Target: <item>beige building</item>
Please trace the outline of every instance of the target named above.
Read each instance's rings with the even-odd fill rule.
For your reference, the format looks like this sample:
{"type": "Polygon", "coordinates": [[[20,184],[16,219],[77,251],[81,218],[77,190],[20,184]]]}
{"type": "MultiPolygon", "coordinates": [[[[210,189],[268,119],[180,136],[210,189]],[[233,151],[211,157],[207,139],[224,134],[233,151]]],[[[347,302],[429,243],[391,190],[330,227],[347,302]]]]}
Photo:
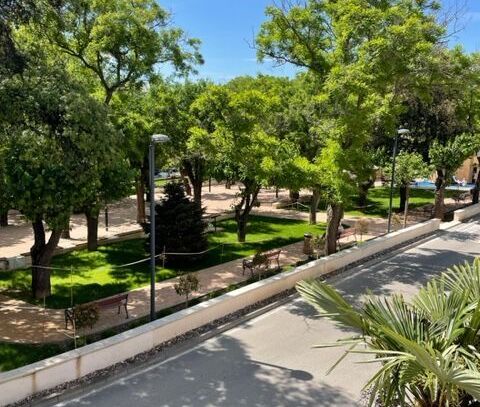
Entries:
{"type": "Polygon", "coordinates": [[[455,178],[460,181],[464,180],[468,183],[473,183],[475,180],[476,174],[480,166],[478,160],[476,156],[472,156],[465,160],[461,167],[457,170],[455,174],[455,178]]]}

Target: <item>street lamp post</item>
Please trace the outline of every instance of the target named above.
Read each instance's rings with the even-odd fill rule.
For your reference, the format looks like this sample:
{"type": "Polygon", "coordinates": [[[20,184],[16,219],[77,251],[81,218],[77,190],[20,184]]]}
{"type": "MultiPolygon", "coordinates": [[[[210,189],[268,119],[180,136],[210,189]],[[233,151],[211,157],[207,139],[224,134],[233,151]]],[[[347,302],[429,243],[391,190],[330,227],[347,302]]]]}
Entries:
{"type": "Polygon", "coordinates": [[[393,153],[392,169],[390,186],[389,209],[388,218],[387,233],[390,233],[391,229],[392,210],[393,202],[393,193],[395,174],[395,170],[396,158],[398,142],[398,137],[407,134],[411,131],[405,128],[399,128],[395,135],[393,153]]]}
{"type": "Polygon", "coordinates": [[[156,255],[155,250],[155,144],[167,143],[170,139],[168,136],[160,134],[156,134],[151,137],[149,148],[149,158],[150,192],[150,269],[151,273],[150,308],[150,321],[155,320],[155,285],[156,281],[155,276],[156,267],[155,256],[156,255]]]}

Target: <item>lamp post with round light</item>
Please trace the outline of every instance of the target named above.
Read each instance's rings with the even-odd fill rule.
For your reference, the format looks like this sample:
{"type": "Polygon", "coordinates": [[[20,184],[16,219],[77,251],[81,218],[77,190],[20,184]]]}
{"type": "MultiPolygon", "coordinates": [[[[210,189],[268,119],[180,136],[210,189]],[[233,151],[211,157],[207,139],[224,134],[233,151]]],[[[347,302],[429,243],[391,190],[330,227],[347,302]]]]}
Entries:
{"type": "Polygon", "coordinates": [[[156,281],[155,242],[155,145],[166,143],[171,140],[168,136],[160,134],[156,134],[151,137],[149,148],[149,157],[150,191],[150,269],[151,273],[150,278],[151,287],[150,294],[150,319],[151,321],[155,320],[155,285],[156,281]]]}

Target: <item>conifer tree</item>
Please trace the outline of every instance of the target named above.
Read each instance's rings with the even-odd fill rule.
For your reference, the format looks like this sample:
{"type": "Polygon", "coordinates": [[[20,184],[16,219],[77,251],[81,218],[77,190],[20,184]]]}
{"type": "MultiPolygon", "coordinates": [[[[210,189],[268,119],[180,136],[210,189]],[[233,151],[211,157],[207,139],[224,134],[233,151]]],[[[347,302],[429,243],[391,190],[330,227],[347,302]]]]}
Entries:
{"type": "MultiPolygon", "coordinates": [[[[197,253],[205,251],[208,247],[208,243],[205,231],[206,224],[202,217],[204,213],[204,208],[203,208],[186,196],[185,190],[183,185],[177,182],[173,182],[165,185],[164,190],[165,196],[160,203],[156,205],[156,223],[155,227],[156,231],[156,254],[162,253],[165,249],[165,253],[197,253]]],[[[186,255],[166,255],[166,264],[171,267],[182,267],[191,265],[198,261],[204,255],[200,254],[190,254],[186,255]]],[[[147,224],[146,229],[147,233],[151,233],[147,224]]]]}

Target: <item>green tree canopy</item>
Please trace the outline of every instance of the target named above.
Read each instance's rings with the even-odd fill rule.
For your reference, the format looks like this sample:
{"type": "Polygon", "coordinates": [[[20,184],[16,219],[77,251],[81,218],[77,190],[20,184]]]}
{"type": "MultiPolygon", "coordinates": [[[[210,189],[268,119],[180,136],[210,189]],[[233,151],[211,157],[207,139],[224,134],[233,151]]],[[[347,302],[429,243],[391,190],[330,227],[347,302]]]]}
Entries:
{"type": "Polygon", "coordinates": [[[32,290],[37,299],[50,294],[49,270],[43,268],[48,266],[61,234],[73,209],[81,206],[87,197],[99,188],[100,163],[108,161],[115,150],[115,140],[118,136],[108,118],[105,107],[94,99],[60,67],[47,64],[38,59],[38,65],[25,70],[22,76],[15,76],[3,84],[10,94],[15,96],[12,103],[16,119],[2,125],[1,133],[7,137],[7,150],[5,154],[5,169],[7,188],[13,200],[13,206],[24,214],[33,224],[35,243],[31,250],[32,262],[32,290]],[[47,243],[43,221],[52,230],[47,243]]]}

